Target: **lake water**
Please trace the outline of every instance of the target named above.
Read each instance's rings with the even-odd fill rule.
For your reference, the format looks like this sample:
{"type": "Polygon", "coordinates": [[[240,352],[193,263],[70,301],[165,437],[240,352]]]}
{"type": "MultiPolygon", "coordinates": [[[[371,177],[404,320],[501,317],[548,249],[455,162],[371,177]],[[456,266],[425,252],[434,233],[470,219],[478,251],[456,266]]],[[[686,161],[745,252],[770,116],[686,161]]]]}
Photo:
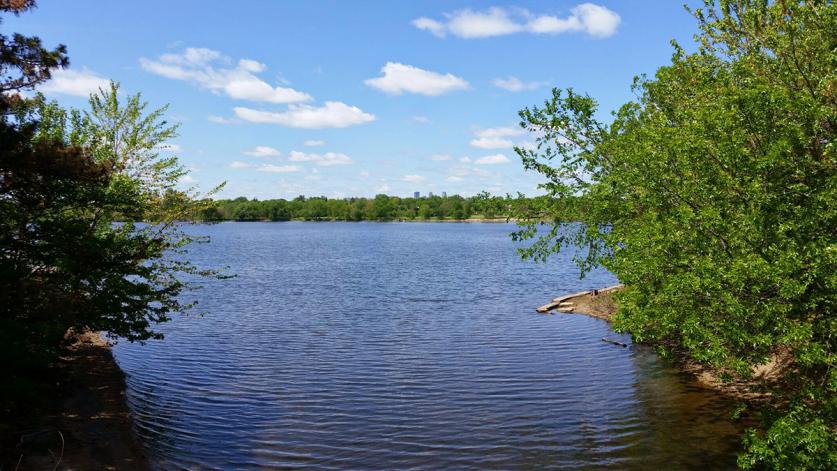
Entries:
{"type": "Polygon", "coordinates": [[[616,283],[608,272],[594,272],[582,281],[567,255],[556,256],[545,265],[521,261],[508,235],[516,226],[501,224],[379,223],[291,223],[230,223],[190,226],[190,232],[212,236],[212,243],[194,246],[189,256],[201,266],[228,266],[237,278],[211,282],[193,295],[207,313],[203,318],[180,318],[162,327],[167,339],[142,345],[120,342],[113,351],[128,376],[128,397],[140,435],[155,466],[168,469],[265,469],[269,468],[352,469],[728,468],[734,465],[739,429],[728,422],[730,404],[662,363],[647,347],[623,348],[602,342],[602,336],[631,341],[612,332],[606,322],[581,315],[541,315],[533,310],[558,295],[616,283]]]}

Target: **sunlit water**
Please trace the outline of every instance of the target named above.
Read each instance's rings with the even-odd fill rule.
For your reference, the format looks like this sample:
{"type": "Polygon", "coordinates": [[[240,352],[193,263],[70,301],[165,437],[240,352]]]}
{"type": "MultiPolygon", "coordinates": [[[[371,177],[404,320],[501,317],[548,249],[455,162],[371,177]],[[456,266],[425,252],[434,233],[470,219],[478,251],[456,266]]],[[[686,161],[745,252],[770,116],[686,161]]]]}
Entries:
{"type": "Polygon", "coordinates": [[[229,266],[236,279],[212,282],[195,294],[206,317],[179,319],[164,326],[165,341],[141,345],[122,342],[115,347],[116,357],[128,376],[128,396],[139,434],[155,467],[196,469],[289,468],[323,469],[646,468],[667,469],[733,466],[739,430],[728,422],[729,403],[691,383],[642,346],[623,348],[600,341],[604,336],[630,341],[611,332],[608,323],[582,315],[540,315],[533,309],[560,294],[613,284],[613,276],[599,271],[581,281],[568,256],[556,256],[546,265],[520,261],[508,236],[515,226],[502,224],[377,223],[226,223],[193,226],[188,230],[212,237],[212,243],[193,247],[189,258],[203,266],[229,266]]]}

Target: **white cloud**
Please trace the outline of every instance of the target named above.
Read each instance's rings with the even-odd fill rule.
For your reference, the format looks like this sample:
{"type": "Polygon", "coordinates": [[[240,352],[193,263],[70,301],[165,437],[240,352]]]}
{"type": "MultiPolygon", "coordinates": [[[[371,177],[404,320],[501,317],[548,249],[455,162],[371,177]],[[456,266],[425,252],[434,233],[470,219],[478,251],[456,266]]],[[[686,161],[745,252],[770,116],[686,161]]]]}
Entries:
{"type": "Polygon", "coordinates": [[[217,51],[203,48],[186,48],[182,54],[164,54],[156,60],[141,58],[140,63],[143,69],[158,75],[172,79],[188,81],[215,93],[222,93],[232,98],[251,101],[283,104],[310,101],[312,96],[287,87],[273,86],[254,75],[265,70],[266,65],[250,59],[242,59],[233,67],[223,67],[231,61],[217,51]]]}
{"type": "Polygon", "coordinates": [[[444,75],[412,66],[394,62],[388,62],[381,70],[384,76],[365,80],[367,85],[389,94],[399,95],[406,92],[420,94],[428,96],[436,96],[456,90],[467,90],[469,86],[468,82],[463,79],[449,73],[444,75]]]}
{"type": "Polygon", "coordinates": [[[426,17],[422,17],[413,21],[412,23],[416,28],[429,31],[432,34],[438,37],[444,37],[446,34],[446,28],[444,24],[438,21],[426,17]]]}
{"type": "Polygon", "coordinates": [[[100,88],[107,90],[110,86],[110,80],[101,76],[96,73],[85,68],[80,70],[66,69],[57,69],[52,72],[52,77],[49,81],[38,87],[38,90],[46,94],[57,94],[87,97],[91,94],[98,92],[100,88]]]}
{"type": "Polygon", "coordinates": [[[522,30],[523,26],[512,20],[508,14],[503,8],[493,7],[484,12],[477,12],[467,9],[459,11],[449,16],[446,29],[456,36],[464,38],[479,38],[503,35],[515,33],[522,30]]]}
{"type": "Polygon", "coordinates": [[[465,163],[469,163],[472,161],[469,157],[465,156],[459,159],[459,162],[465,163]]]}
{"type": "Polygon", "coordinates": [[[230,168],[239,169],[253,168],[256,165],[245,162],[239,161],[233,161],[228,165],[230,168]]]}
{"type": "Polygon", "coordinates": [[[264,71],[266,67],[265,65],[254,60],[246,59],[241,59],[239,62],[239,67],[243,70],[254,73],[258,73],[264,71]]]}
{"type": "Polygon", "coordinates": [[[476,164],[483,165],[488,165],[505,164],[511,161],[505,155],[501,154],[495,154],[477,158],[475,161],[476,164]]]}
{"type": "Polygon", "coordinates": [[[260,172],[279,173],[289,173],[298,172],[302,170],[302,168],[296,165],[284,165],[280,166],[278,165],[268,164],[266,165],[259,166],[257,170],[260,172]]]}
{"type": "Polygon", "coordinates": [[[423,124],[427,124],[432,123],[430,119],[424,116],[417,116],[412,116],[412,120],[417,123],[423,124]]]}
{"type": "Polygon", "coordinates": [[[261,157],[275,157],[281,155],[280,151],[274,148],[266,146],[258,146],[254,148],[243,152],[246,155],[261,157]]]}
{"type": "Polygon", "coordinates": [[[326,145],[325,141],[321,140],[317,140],[311,139],[303,142],[303,145],[309,147],[320,147],[326,145]]]}
{"type": "Polygon", "coordinates": [[[482,178],[488,178],[494,176],[492,173],[484,169],[471,166],[463,165],[455,166],[448,169],[450,176],[459,177],[461,178],[471,176],[476,176],[482,178]]]}
{"type": "Polygon", "coordinates": [[[445,154],[435,154],[430,157],[431,160],[436,161],[447,161],[452,160],[452,156],[445,154]]]}
{"type": "Polygon", "coordinates": [[[275,173],[290,173],[302,171],[302,167],[295,165],[282,165],[266,164],[258,165],[246,162],[238,161],[233,161],[228,166],[229,168],[238,169],[255,169],[260,172],[275,173]]]}
{"type": "Polygon", "coordinates": [[[569,32],[580,32],[599,38],[609,37],[615,33],[621,20],[618,14],[603,6],[591,3],[581,3],[572,8],[569,16],[561,17],[550,15],[536,15],[524,9],[508,9],[493,7],[483,11],[477,11],[466,9],[444,14],[446,20],[440,21],[425,17],[414,20],[413,24],[416,28],[428,31],[438,37],[445,37],[448,33],[461,38],[470,39],[500,36],[523,32],[538,34],[557,34],[569,32]]]}
{"type": "Polygon", "coordinates": [[[446,178],[447,181],[454,182],[460,182],[464,180],[464,178],[460,176],[452,175],[446,178]]]}
{"type": "Polygon", "coordinates": [[[530,21],[527,27],[532,33],[549,34],[558,34],[566,32],[583,32],[591,36],[601,38],[612,36],[616,31],[621,20],[619,15],[605,7],[591,3],[584,3],[578,5],[571,10],[571,16],[564,18],[546,15],[537,17],[530,21]]]}
{"type": "Polygon", "coordinates": [[[423,176],[419,175],[406,175],[401,178],[402,181],[413,183],[418,183],[423,182],[427,179],[423,176]]]}
{"type": "Polygon", "coordinates": [[[211,115],[207,117],[208,121],[218,124],[231,124],[237,122],[237,120],[233,119],[226,118],[214,115],[211,115]]]}
{"type": "Polygon", "coordinates": [[[491,138],[498,137],[509,137],[518,136],[524,134],[525,132],[522,128],[507,126],[503,127],[487,128],[475,131],[475,135],[479,137],[487,137],[491,138]]]}
{"type": "Polygon", "coordinates": [[[291,151],[289,154],[289,160],[296,162],[311,162],[321,166],[347,165],[353,163],[352,159],[347,155],[340,153],[329,152],[324,154],[308,153],[297,151],[291,151]]]}
{"type": "Polygon", "coordinates": [[[512,92],[518,92],[528,90],[534,90],[544,85],[544,82],[525,82],[514,76],[510,76],[507,78],[496,78],[491,81],[492,84],[497,87],[512,92]]]}
{"type": "Polygon", "coordinates": [[[492,149],[513,148],[514,142],[508,137],[514,137],[524,134],[524,130],[519,128],[509,127],[499,127],[495,128],[489,128],[475,131],[475,138],[470,141],[471,146],[484,149],[492,149]]]}
{"type": "Polygon", "coordinates": [[[470,141],[470,145],[474,147],[486,149],[491,149],[512,148],[514,145],[513,141],[508,139],[498,138],[480,137],[470,141]]]}
{"type": "Polygon", "coordinates": [[[247,121],[258,123],[267,123],[278,124],[290,127],[310,129],[333,128],[341,128],[370,122],[376,119],[374,115],[364,112],[360,108],[339,102],[327,101],[324,106],[296,105],[290,105],[287,111],[279,112],[262,111],[244,107],[234,107],[234,113],[240,118],[247,121]]]}

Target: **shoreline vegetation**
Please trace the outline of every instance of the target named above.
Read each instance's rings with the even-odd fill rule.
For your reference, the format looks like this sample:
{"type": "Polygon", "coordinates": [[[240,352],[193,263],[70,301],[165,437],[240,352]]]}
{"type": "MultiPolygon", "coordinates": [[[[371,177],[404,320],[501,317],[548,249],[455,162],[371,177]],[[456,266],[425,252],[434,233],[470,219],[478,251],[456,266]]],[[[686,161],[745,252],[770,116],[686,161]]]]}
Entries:
{"type": "MultiPolygon", "coordinates": [[[[372,198],[355,197],[347,198],[308,197],[299,196],[291,200],[279,199],[261,200],[242,197],[231,199],[205,200],[199,209],[190,213],[185,219],[204,222],[239,221],[355,221],[449,222],[506,222],[531,217],[532,209],[544,203],[543,197],[497,196],[482,192],[475,196],[465,197],[459,195],[443,196],[409,197],[405,198],[380,194],[372,198]]],[[[163,201],[163,205],[177,204],[178,193],[171,192],[163,201]]]]}
{"type": "Polygon", "coordinates": [[[335,222],[351,222],[394,223],[492,223],[496,224],[515,223],[521,220],[514,218],[492,218],[473,217],[464,219],[417,218],[413,219],[396,218],[390,219],[364,219],[360,220],[332,219],[325,218],[319,219],[312,219],[296,218],[288,220],[255,219],[247,220],[220,220],[216,221],[194,220],[187,219],[183,222],[208,223],[239,222],[276,222],[280,223],[287,222],[320,222],[324,223],[335,222]]]}
{"type": "MultiPolygon", "coordinates": [[[[749,378],[712,368],[693,359],[684,350],[674,350],[672,355],[665,358],[682,371],[693,377],[698,385],[734,399],[756,405],[769,402],[772,396],[770,390],[781,387],[780,380],[784,372],[792,363],[792,359],[786,350],[776,350],[765,364],[753,367],[749,378]]],[[[585,315],[603,320],[611,324],[618,309],[618,295],[626,289],[622,284],[605,288],[581,292],[569,295],[560,296],[549,303],[536,309],[538,313],[547,314],[561,313],[585,315]]],[[[652,342],[634,342],[654,347],[665,346],[652,342]]]]}

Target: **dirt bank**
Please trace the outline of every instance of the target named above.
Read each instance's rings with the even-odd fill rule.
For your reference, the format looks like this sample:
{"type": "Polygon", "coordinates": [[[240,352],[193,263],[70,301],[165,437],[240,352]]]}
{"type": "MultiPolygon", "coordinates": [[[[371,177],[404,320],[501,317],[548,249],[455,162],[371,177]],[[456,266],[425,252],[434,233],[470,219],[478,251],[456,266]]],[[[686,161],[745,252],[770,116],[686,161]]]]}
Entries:
{"type": "Polygon", "coordinates": [[[55,366],[56,396],[47,409],[38,413],[38,416],[24,418],[24,427],[18,435],[18,444],[11,452],[14,456],[4,458],[4,463],[12,462],[10,469],[119,470],[141,470],[150,468],[133,432],[130,413],[125,398],[126,385],[124,375],[114,360],[109,345],[96,332],[78,335],[55,366]]]}
{"type": "MultiPolygon", "coordinates": [[[[791,364],[791,359],[787,352],[777,351],[766,364],[753,368],[752,378],[733,377],[727,380],[722,379],[721,373],[691,359],[684,353],[673,359],[682,370],[694,376],[699,385],[718,391],[725,395],[751,402],[763,401],[770,399],[770,391],[776,387],[782,372],[791,364]]],[[[569,295],[556,298],[551,303],[538,308],[538,312],[547,313],[580,314],[591,316],[610,322],[618,307],[613,295],[624,289],[623,285],[616,286],[569,295]]]]}

